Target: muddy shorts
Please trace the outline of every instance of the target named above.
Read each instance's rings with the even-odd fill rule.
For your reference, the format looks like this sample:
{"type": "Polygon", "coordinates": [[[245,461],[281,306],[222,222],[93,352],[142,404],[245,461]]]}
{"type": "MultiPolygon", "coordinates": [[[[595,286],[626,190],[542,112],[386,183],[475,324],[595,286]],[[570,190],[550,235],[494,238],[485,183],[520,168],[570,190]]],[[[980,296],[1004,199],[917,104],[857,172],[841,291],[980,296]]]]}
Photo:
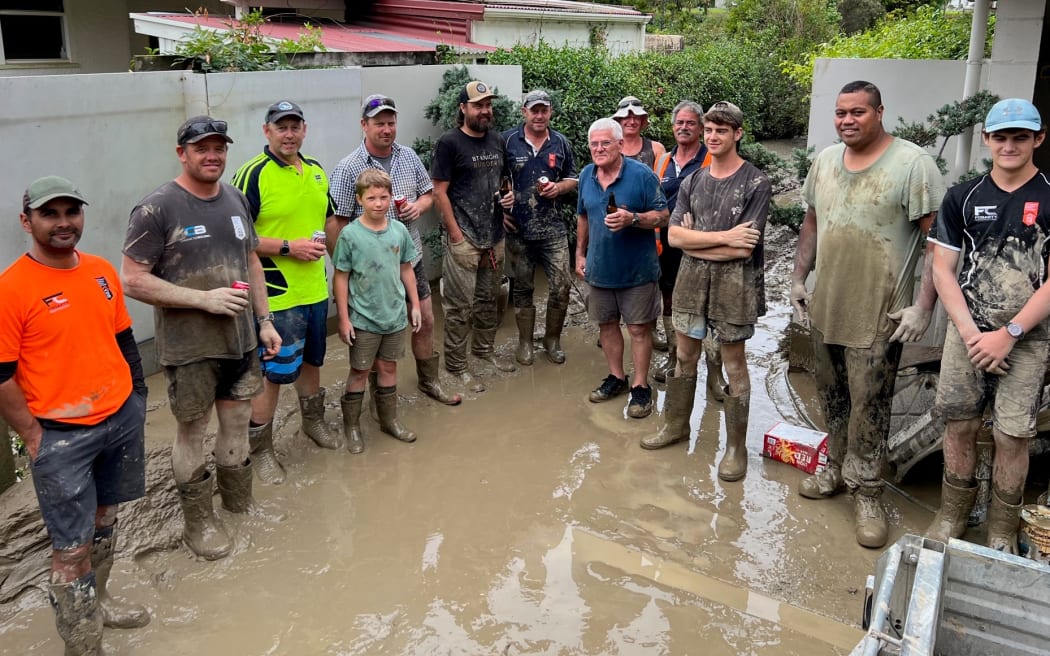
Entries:
{"type": "Polygon", "coordinates": [[[274,313],[274,326],[281,337],[282,344],[277,355],[269,360],[261,360],[265,352],[264,346],[258,349],[262,373],[272,384],[292,384],[299,376],[303,363],[319,367],[323,365],[326,351],[328,303],[327,299],[313,304],[299,306],[280,311],[274,313]]]}
{"type": "Polygon", "coordinates": [[[355,329],[356,337],[350,347],[350,365],[352,369],[359,371],[367,371],[371,369],[375,360],[379,359],[386,361],[395,362],[404,358],[407,328],[394,333],[384,334],[355,329]]]}
{"type": "Polygon", "coordinates": [[[1014,346],[1007,359],[1010,367],[1005,375],[998,376],[976,369],[971,363],[964,345],[954,324],[949,324],[943,350],[935,407],[946,420],[963,420],[981,417],[988,403],[994,398],[992,417],[994,428],[1007,435],[1019,438],[1033,437],[1036,433],[1036,422],[1042,390],[1042,381],[1047,364],[1048,342],[1044,340],[1021,339],[1014,346]]]}
{"type": "Polygon", "coordinates": [[[212,358],[190,364],[165,367],[165,375],[168,382],[169,403],[173,414],[177,421],[185,423],[200,419],[208,412],[215,400],[250,400],[262,390],[262,379],[259,357],[254,353],[246,353],[239,359],[228,359],[212,358]]]}
{"type": "MultiPolygon", "coordinates": [[[[416,286],[419,300],[421,301],[430,297],[432,293],[427,275],[422,260],[419,260],[413,267],[416,280],[416,286]]],[[[406,299],[407,301],[407,292],[406,299]]]]}
{"type": "Polygon", "coordinates": [[[140,498],[145,495],[144,429],[146,401],[144,396],[133,392],[117,412],[96,425],[86,426],[42,420],[43,432],[37,458],[31,465],[33,482],[42,516],[55,550],[66,550],[90,543],[94,535],[96,510],[100,506],[110,506],[140,498]]]}
{"type": "Polygon", "coordinates": [[[702,340],[707,338],[709,329],[717,343],[725,344],[743,342],[754,336],[755,329],[754,325],[738,325],[718,320],[708,320],[702,315],[676,310],[672,310],[672,325],[677,332],[697,340],[702,340]]]}
{"type": "Polygon", "coordinates": [[[629,288],[602,288],[588,285],[586,302],[589,318],[599,324],[604,324],[621,321],[630,325],[638,325],[653,322],[660,316],[662,298],[658,288],[656,281],[629,288]]]}

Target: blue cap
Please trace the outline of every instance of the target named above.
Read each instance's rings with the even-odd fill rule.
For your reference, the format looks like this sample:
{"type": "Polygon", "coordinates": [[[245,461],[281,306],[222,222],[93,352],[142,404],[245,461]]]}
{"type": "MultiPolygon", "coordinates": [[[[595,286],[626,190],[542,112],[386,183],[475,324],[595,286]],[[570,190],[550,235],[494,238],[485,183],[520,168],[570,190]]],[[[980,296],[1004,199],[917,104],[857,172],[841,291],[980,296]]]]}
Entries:
{"type": "Polygon", "coordinates": [[[984,131],[988,133],[1006,129],[1025,129],[1037,132],[1042,129],[1041,117],[1037,108],[1029,101],[1017,98],[1011,98],[998,101],[988,113],[984,123],[984,131]]]}

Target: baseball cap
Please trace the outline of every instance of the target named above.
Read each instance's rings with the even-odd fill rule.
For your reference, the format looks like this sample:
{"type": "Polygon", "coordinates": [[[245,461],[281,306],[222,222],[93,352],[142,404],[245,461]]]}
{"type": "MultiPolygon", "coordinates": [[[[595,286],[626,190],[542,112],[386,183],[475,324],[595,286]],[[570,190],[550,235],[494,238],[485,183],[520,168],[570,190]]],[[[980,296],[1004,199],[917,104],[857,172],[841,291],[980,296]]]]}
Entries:
{"type": "Polygon", "coordinates": [[[486,98],[494,97],[496,94],[492,92],[490,88],[483,82],[475,80],[467,83],[460,94],[459,103],[471,103],[480,101],[486,98]]]}
{"type": "Polygon", "coordinates": [[[613,114],[612,118],[617,119],[626,118],[629,114],[633,114],[643,116],[649,115],[644,108],[641,101],[637,97],[631,96],[627,96],[620,100],[617,107],[617,111],[613,114]]]}
{"type": "Polygon", "coordinates": [[[384,111],[398,112],[394,100],[381,94],[374,94],[365,98],[362,107],[362,118],[369,118],[373,117],[384,111]]]}
{"type": "Polygon", "coordinates": [[[228,126],[226,121],[218,120],[206,115],[199,115],[187,119],[179,128],[177,132],[177,144],[181,146],[194,143],[210,136],[218,136],[222,138],[228,143],[233,143],[233,139],[227,135],[228,126]]]}
{"type": "Polygon", "coordinates": [[[51,200],[64,197],[71,198],[87,205],[86,200],[74,184],[67,179],[57,176],[47,176],[38,179],[31,183],[24,193],[23,200],[23,208],[37,209],[51,200]]]}
{"type": "Polygon", "coordinates": [[[721,114],[729,117],[738,127],[742,127],[744,123],[744,116],[742,110],[736,105],[727,101],[719,101],[712,104],[705,116],[705,120],[708,115],[715,114],[721,114]]]}
{"type": "Polygon", "coordinates": [[[297,104],[287,100],[281,100],[269,106],[265,119],[267,123],[274,123],[288,116],[295,116],[301,120],[305,120],[302,110],[297,104]]]}
{"type": "Polygon", "coordinates": [[[1043,128],[1040,114],[1037,108],[1029,101],[1017,98],[1012,98],[998,101],[988,113],[984,123],[984,131],[989,133],[1006,129],[1026,129],[1038,132],[1043,128]]]}
{"type": "Polygon", "coordinates": [[[550,95],[546,92],[542,90],[533,90],[526,95],[523,100],[523,106],[527,109],[540,104],[551,106],[552,102],[550,95]]]}

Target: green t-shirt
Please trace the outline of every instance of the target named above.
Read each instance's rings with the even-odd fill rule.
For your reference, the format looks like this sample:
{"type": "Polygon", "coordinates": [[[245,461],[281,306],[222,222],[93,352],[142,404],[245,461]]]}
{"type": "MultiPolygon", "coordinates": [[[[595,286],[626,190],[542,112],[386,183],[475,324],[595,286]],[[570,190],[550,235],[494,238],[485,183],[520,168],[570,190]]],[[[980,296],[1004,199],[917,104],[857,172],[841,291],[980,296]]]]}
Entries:
{"type": "Polygon", "coordinates": [[[418,255],[407,228],[398,221],[388,221],[385,229],[376,231],[364,226],[361,220],[354,220],[340,232],[334,253],[334,266],[338,271],[349,272],[349,317],[355,328],[375,333],[389,334],[404,330],[408,324],[405,288],[401,280],[400,268],[402,263],[411,263],[418,255]]]}
{"type": "MultiPolygon", "coordinates": [[[[262,237],[291,240],[313,237],[314,232],[323,231],[327,217],[336,212],[329,194],[329,181],[323,169],[317,161],[301,155],[302,171],[278,160],[266,146],[263,152],[244,164],[234,176],[233,182],[247,197],[251,208],[257,234],[262,237]]],[[[262,256],[261,260],[265,273],[270,309],[276,311],[317,303],[328,299],[328,287],[324,259],[308,262],[285,256],[262,256]]]]}

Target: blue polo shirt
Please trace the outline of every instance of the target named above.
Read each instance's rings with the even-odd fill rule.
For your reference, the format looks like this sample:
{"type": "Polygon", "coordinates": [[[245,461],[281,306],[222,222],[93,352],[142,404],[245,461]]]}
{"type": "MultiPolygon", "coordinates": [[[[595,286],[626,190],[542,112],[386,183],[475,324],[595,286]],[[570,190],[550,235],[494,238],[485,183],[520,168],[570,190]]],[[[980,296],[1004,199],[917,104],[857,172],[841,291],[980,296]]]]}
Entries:
{"type": "Polygon", "coordinates": [[[618,177],[604,190],[597,179],[597,169],[594,164],[587,165],[580,174],[577,213],[588,220],[588,242],[585,280],[591,285],[604,288],[627,288],[657,281],[660,276],[660,268],[656,251],[656,243],[652,229],[629,227],[614,233],[604,224],[610,192],[614,194],[617,206],[639,213],[667,209],[667,202],[654,172],[644,164],[624,157],[618,177]]]}
{"type": "Polygon", "coordinates": [[[537,192],[537,182],[540,177],[546,177],[552,182],[577,178],[572,149],[567,139],[560,132],[550,129],[548,138],[538,151],[534,151],[532,146],[525,137],[524,125],[502,132],[506,153],[507,165],[512,177],[515,196],[515,203],[511,213],[517,226],[519,236],[526,240],[542,240],[567,236],[566,227],[561,214],[561,200],[542,198],[537,192]]]}

